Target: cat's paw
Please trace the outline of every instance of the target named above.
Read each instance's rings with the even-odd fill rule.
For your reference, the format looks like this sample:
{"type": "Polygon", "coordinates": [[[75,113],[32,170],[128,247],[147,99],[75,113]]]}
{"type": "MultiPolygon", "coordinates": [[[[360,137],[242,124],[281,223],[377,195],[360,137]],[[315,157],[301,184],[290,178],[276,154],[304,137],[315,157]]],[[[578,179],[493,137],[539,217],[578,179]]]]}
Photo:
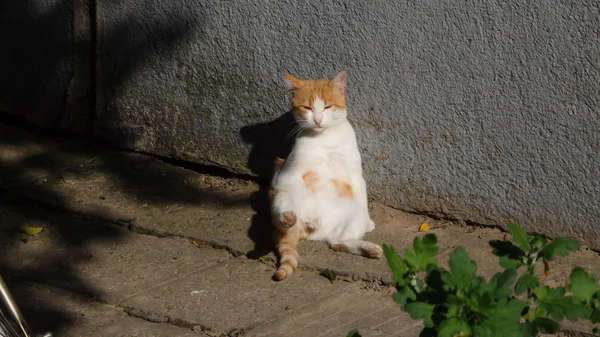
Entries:
{"type": "Polygon", "coordinates": [[[370,258],[375,258],[380,259],[383,255],[383,250],[379,245],[372,243],[368,243],[364,249],[364,250],[366,254],[365,255],[370,258]]]}
{"type": "Polygon", "coordinates": [[[375,223],[370,219],[369,219],[367,227],[366,232],[370,232],[374,230],[375,228],[375,223]]]}
{"type": "Polygon", "coordinates": [[[297,217],[295,212],[291,211],[284,211],[286,212],[281,212],[278,217],[279,224],[284,228],[290,228],[295,225],[297,221],[297,217]]]}
{"type": "Polygon", "coordinates": [[[317,215],[313,215],[306,218],[303,221],[307,228],[313,229],[314,230],[318,229],[321,225],[321,217],[317,215]]]}
{"type": "Polygon", "coordinates": [[[316,201],[313,197],[304,198],[299,216],[300,221],[304,223],[306,227],[315,230],[321,226],[321,213],[316,201]]]}

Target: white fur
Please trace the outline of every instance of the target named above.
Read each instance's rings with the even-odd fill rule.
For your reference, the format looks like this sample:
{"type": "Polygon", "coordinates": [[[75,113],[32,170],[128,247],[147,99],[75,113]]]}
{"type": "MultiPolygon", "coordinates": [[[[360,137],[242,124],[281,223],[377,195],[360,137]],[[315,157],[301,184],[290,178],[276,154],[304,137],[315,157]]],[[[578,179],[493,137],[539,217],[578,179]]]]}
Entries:
{"type": "MultiPolygon", "coordinates": [[[[375,225],[369,218],[367,202],[366,184],[362,174],[362,165],[354,131],[347,119],[347,110],[325,111],[323,101],[315,98],[311,112],[298,117],[298,122],[306,128],[297,139],[294,147],[280,171],[274,177],[273,186],[277,192],[273,200],[272,211],[274,216],[287,211],[294,211],[298,217],[295,226],[305,225],[316,230],[310,234],[309,239],[329,242],[331,244],[341,243],[352,246],[350,250],[365,249],[365,244],[374,245],[360,240],[366,232],[373,230],[375,225]],[[335,188],[331,182],[332,178],[350,182],[354,194],[354,198],[337,196],[335,188]],[[315,172],[319,179],[319,185],[314,194],[306,185],[301,177],[309,171],[315,172]],[[320,118],[320,128],[316,123],[320,118]]],[[[289,229],[279,228],[284,231],[289,229]]]]}
{"type": "Polygon", "coordinates": [[[324,108],[325,106],[323,100],[319,97],[317,96],[314,100],[312,108],[313,120],[313,121],[317,127],[324,127],[322,123],[324,118],[325,113],[324,108]]]}

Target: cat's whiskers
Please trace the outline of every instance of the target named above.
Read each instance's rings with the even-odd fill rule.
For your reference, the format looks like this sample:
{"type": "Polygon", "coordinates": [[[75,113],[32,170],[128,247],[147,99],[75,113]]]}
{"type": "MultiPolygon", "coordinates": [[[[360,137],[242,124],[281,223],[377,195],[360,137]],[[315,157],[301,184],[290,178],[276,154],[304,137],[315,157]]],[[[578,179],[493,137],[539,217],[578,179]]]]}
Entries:
{"type": "Polygon", "coordinates": [[[295,135],[301,128],[301,126],[297,125],[286,135],[284,142],[285,141],[287,141],[295,135]]]}
{"type": "Polygon", "coordinates": [[[304,130],[309,128],[309,126],[307,122],[301,121],[297,121],[297,124],[290,132],[286,137],[285,140],[286,142],[288,140],[300,132],[304,130]]]}

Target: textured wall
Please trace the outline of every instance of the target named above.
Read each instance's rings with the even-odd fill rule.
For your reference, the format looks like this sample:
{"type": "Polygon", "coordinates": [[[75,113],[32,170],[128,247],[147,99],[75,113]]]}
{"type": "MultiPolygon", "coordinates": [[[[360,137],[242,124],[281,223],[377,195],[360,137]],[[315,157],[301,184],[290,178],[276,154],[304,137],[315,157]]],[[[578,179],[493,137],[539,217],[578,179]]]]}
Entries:
{"type": "Polygon", "coordinates": [[[0,8],[0,111],[21,115],[33,122],[46,127],[70,127],[73,122],[65,112],[68,88],[74,72],[74,40],[71,2],[60,0],[1,0],[0,8]]]}
{"type": "Polygon", "coordinates": [[[327,76],[344,67],[349,73],[349,113],[358,133],[372,196],[398,208],[429,212],[492,225],[516,220],[535,232],[573,235],[600,249],[600,115],[600,7],[596,0],[510,1],[313,1],[102,0],[98,1],[99,89],[95,133],[121,146],[197,162],[215,164],[240,172],[266,173],[265,162],[277,151],[290,118],[285,117],[289,96],[281,82],[282,69],[304,78],[327,76]]]}

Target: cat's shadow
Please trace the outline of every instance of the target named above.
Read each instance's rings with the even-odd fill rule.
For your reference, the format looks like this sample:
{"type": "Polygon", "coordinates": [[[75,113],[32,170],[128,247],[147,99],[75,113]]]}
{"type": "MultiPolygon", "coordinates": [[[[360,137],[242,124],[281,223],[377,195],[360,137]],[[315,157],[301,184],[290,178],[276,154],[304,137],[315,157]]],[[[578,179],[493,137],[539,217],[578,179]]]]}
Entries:
{"type": "Polygon", "coordinates": [[[251,206],[255,212],[248,230],[248,236],[254,243],[254,249],[247,253],[247,257],[256,259],[266,255],[274,249],[272,237],[273,230],[271,225],[268,195],[269,185],[273,174],[274,162],[277,157],[286,159],[293,146],[295,139],[291,134],[296,124],[291,112],[289,110],[276,119],[270,122],[245,126],[240,129],[240,134],[243,141],[252,145],[247,165],[253,173],[259,177],[260,189],[251,196],[251,206]]]}

